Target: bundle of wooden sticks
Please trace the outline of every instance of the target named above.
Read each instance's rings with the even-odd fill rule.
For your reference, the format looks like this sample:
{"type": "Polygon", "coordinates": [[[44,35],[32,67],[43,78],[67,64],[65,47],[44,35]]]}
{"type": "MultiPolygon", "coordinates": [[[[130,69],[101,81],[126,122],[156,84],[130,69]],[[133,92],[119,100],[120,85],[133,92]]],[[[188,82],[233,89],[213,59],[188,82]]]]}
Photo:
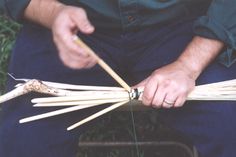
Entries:
{"type": "Polygon", "coordinates": [[[37,98],[31,100],[32,103],[35,103],[34,107],[51,107],[62,106],[66,106],[69,108],[62,109],[47,113],[39,115],[34,116],[20,120],[20,123],[23,123],[41,119],[62,114],[95,106],[105,104],[115,103],[115,104],[83,120],[75,125],[74,125],[67,129],[70,130],[91,120],[106,113],[119,107],[126,103],[132,99],[137,99],[140,92],[136,90],[132,90],[132,92],[128,92],[124,89],[120,87],[115,87],[93,86],[75,85],[58,83],[42,81],[33,79],[34,80],[24,79],[20,81],[26,81],[23,83],[17,84],[15,89],[9,92],[4,95],[0,96],[0,103],[1,103],[30,92],[35,92],[53,95],[53,97],[49,97],[37,98]]]}
{"type": "MultiPolygon", "coordinates": [[[[123,105],[130,101],[135,100],[141,100],[140,94],[141,95],[143,91],[140,89],[134,89],[130,92],[120,87],[89,86],[79,85],[64,84],[60,83],[49,82],[37,80],[24,79],[25,83],[18,84],[15,89],[9,92],[4,95],[0,96],[0,103],[7,101],[16,97],[33,91],[36,92],[53,95],[50,97],[36,98],[31,100],[32,103],[34,103],[33,107],[48,107],[65,106],[66,108],[30,117],[26,118],[20,120],[20,123],[24,123],[32,121],[50,117],[70,112],[92,107],[99,105],[115,103],[115,104],[110,106],[79,122],[66,129],[71,130],[89,121],[98,117],[123,105]]],[[[213,100],[220,101],[218,100],[235,101],[236,99],[236,79],[232,80],[209,84],[204,85],[196,86],[194,90],[188,95],[187,100],[213,100]]]]}
{"type": "MultiPolygon", "coordinates": [[[[32,91],[52,95],[52,97],[36,98],[30,101],[35,104],[34,107],[41,107],[64,106],[71,106],[66,108],[30,117],[22,119],[18,122],[23,123],[50,117],[58,115],[99,105],[108,104],[114,103],[114,104],[90,116],[67,128],[67,130],[73,129],[85,123],[117,108],[127,103],[128,102],[136,99],[141,101],[143,89],[132,89],[101,59],[84,43],[80,39],[75,36],[75,42],[87,50],[88,53],[96,59],[98,64],[120,84],[124,88],[118,87],[90,86],[79,85],[75,85],[59,83],[42,81],[33,79],[14,79],[17,81],[23,81],[23,83],[17,84],[15,89],[1,96],[0,97],[0,103],[4,102],[32,91]]],[[[188,95],[187,100],[217,100],[236,101],[236,79],[232,80],[209,84],[204,85],[196,86],[194,90],[188,95]]]]}

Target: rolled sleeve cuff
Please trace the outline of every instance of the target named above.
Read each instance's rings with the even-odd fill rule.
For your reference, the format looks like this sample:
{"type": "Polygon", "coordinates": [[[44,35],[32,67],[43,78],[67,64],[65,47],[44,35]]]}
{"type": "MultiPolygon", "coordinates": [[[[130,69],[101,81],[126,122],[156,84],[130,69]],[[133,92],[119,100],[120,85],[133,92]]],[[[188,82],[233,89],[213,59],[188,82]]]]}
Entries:
{"type": "Polygon", "coordinates": [[[13,19],[19,22],[22,21],[25,8],[27,7],[30,1],[31,0],[5,0],[4,4],[5,12],[13,19]]]}
{"type": "Polygon", "coordinates": [[[226,44],[226,48],[224,52],[221,55],[220,53],[219,59],[220,63],[221,63],[226,66],[229,67],[234,63],[236,62],[236,38],[233,34],[233,33],[226,29],[224,26],[217,22],[207,16],[203,16],[196,20],[194,26],[194,33],[197,35],[208,38],[212,39],[216,39],[221,41],[225,43],[226,44]]]}

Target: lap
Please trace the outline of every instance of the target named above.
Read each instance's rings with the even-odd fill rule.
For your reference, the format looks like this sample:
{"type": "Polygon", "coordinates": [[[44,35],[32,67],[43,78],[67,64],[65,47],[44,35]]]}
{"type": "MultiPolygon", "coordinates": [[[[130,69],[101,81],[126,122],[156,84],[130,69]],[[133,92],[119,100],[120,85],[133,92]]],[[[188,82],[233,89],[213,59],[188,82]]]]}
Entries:
{"type": "MultiPolygon", "coordinates": [[[[17,156],[20,157],[42,157],[40,156],[49,157],[56,156],[58,157],[75,156],[78,148],[78,139],[80,134],[88,128],[91,124],[85,125],[73,131],[68,132],[66,128],[98,110],[98,108],[89,109],[81,111],[78,111],[54,117],[28,123],[23,124],[19,124],[19,120],[23,118],[59,109],[60,108],[33,108],[30,100],[35,97],[40,97],[41,95],[34,93],[24,95],[7,102],[2,105],[2,110],[3,114],[0,129],[0,156],[13,157],[17,156]]],[[[104,70],[97,66],[89,70],[76,70],[70,69],[63,65],[58,56],[57,51],[53,42],[51,34],[48,30],[39,27],[29,26],[25,26],[20,33],[13,51],[9,68],[9,72],[18,78],[32,78],[41,80],[74,84],[97,85],[101,85],[112,86],[116,85],[114,80],[104,72],[104,70]]],[[[17,82],[9,78],[7,85],[8,90],[12,90],[17,82]]]]}
{"type": "MultiPolygon", "coordinates": [[[[133,85],[144,79],[154,70],[175,60],[192,38],[193,34],[191,29],[192,22],[175,24],[168,27],[145,29],[147,30],[124,34],[109,32],[95,33],[95,35],[90,37],[81,36],[105,61],[129,83],[133,85]]],[[[56,117],[27,124],[19,125],[18,120],[24,117],[48,111],[54,109],[33,109],[31,103],[29,103],[31,98],[37,95],[32,95],[26,95],[8,102],[3,105],[4,114],[0,134],[2,140],[0,140],[0,156],[6,156],[11,157],[12,150],[17,150],[18,156],[38,156],[30,153],[35,153],[39,156],[46,156],[46,152],[42,151],[44,148],[49,153],[48,156],[55,156],[62,157],[71,155],[75,155],[77,145],[76,143],[79,135],[83,130],[83,128],[75,130],[75,132],[67,133],[65,128],[94,111],[89,110],[72,113],[56,117]],[[31,149],[31,151],[25,151],[26,148],[31,149]],[[2,155],[1,153],[7,153],[2,155]]],[[[50,81],[75,84],[98,85],[115,85],[115,81],[109,76],[98,66],[89,70],[73,70],[68,68],[63,65],[58,57],[55,46],[52,41],[52,37],[49,31],[41,28],[30,27],[23,30],[17,41],[12,57],[9,72],[14,74],[17,78],[33,78],[50,81]]],[[[233,142],[235,137],[233,131],[236,126],[234,112],[236,109],[234,102],[187,102],[183,108],[163,111],[163,118],[169,124],[186,135],[190,137],[204,155],[209,157],[218,155],[207,154],[216,151],[218,154],[229,153],[227,157],[231,157],[233,142]],[[222,145],[222,149],[216,149],[220,147],[222,145]],[[223,147],[221,142],[225,143],[223,147]]],[[[236,65],[230,68],[226,68],[222,66],[215,61],[202,74],[196,82],[200,84],[232,79],[236,76],[236,65]]],[[[15,83],[14,81],[8,80],[8,90],[12,89],[15,83]]]]}
{"type": "MultiPolygon", "coordinates": [[[[179,131],[190,139],[197,147],[202,156],[203,157],[231,157],[235,156],[236,151],[232,148],[236,148],[236,135],[233,133],[236,128],[236,103],[231,101],[189,101],[182,108],[176,109],[165,109],[158,112],[165,123],[166,123],[171,127],[179,131]]],[[[179,25],[170,33],[165,35],[166,40],[159,42],[161,40],[154,40],[155,44],[149,45],[146,52],[133,68],[133,76],[135,83],[136,83],[144,79],[152,73],[156,69],[174,61],[182,52],[186,46],[191,40],[193,36],[193,33],[191,29],[191,23],[186,23],[188,24],[179,25]]],[[[222,65],[216,60],[210,64],[200,76],[196,82],[197,85],[205,84],[233,79],[235,79],[236,73],[236,66],[235,64],[228,68],[222,65]]]]}
{"type": "MultiPolygon", "coordinates": [[[[236,137],[234,131],[236,128],[236,114],[235,116],[236,108],[236,102],[232,101],[189,101],[182,108],[170,110],[165,110],[161,114],[165,122],[174,128],[180,131],[191,139],[201,153],[203,157],[207,156],[208,157],[214,156],[215,157],[231,157],[235,156],[235,152],[236,142],[235,144],[236,137]]],[[[221,81],[233,79],[236,75],[235,71],[236,65],[234,65],[230,68],[226,68],[221,65],[217,62],[213,62],[202,74],[199,78],[198,81],[199,84],[203,84],[221,81]]],[[[206,90],[202,92],[207,92],[206,90]]]]}

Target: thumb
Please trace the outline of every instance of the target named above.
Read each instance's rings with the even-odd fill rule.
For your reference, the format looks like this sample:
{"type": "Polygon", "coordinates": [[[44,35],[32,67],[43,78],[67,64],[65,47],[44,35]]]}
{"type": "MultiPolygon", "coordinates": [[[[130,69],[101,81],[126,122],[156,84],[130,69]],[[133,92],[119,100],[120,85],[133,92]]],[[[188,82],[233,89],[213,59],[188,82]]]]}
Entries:
{"type": "Polygon", "coordinates": [[[147,78],[136,85],[132,86],[132,88],[144,88],[144,87],[148,81],[149,79],[149,77],[147,78]]]}
{"type": "Polygon", "coordinates": [[[136,85],[131,87],[134,89],[138,89],[139,92],[141,92],[140,97],[139,95],[139,100],[142,101],[143,92],[147,83],[149,79],[149,77],[147,78],[136,85]]]}

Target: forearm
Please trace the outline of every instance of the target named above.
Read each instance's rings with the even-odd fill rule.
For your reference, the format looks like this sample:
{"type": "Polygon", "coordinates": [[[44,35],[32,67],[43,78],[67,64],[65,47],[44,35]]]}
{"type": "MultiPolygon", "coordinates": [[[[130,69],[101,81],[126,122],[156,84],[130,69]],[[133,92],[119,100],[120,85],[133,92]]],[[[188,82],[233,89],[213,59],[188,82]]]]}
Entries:
{"type": "Polygon", "coordinates": [[[64,5],[56,0],[31,0],[31,1],[25,10],[24,14],[24,18],[26,19],[34,22],[44,26],[48,28],[51,28],[53,22],[56,16],[60,10],[64,5]]]}
{"type": "Polygon", "coordinates": [[[221,42],[217,40],[209,39],[198,36],[197,36],[195,37],[194,37],[190,44],[187,47],[181,55],[177,60],[179,62],[184,65],[182,66],[190,73],[188,73],[193,79],[197,79],[197,78],[205,68],[209,65],[212,60],[214,60],[224,46],[223,42],[221,42]]]}

